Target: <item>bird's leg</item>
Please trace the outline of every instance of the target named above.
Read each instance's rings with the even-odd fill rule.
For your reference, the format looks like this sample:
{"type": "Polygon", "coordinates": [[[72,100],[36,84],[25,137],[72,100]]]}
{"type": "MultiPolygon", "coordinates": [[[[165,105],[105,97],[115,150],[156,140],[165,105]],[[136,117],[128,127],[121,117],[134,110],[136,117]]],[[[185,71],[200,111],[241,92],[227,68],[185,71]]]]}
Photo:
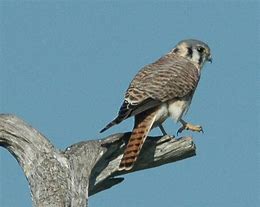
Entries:
{"type": "Polygon", "coordinates": [[[178,135],[178,134],[182,132],[184,130],[189,130],[199,132],[203,132],[204,134],[202,126],[198,125],[195,125],[188,123],[181,119],[180,121],[182,125],[181,129],[180,127],[179,130],[177,132],[177,137],[178,135]]]}
{"type": "Polygon", "coordinates": [[[163,126],[161,125],[163,124],[159,124],[159,127],[163,135],[163,136],[167,135],[167,134],[163,126]]]}

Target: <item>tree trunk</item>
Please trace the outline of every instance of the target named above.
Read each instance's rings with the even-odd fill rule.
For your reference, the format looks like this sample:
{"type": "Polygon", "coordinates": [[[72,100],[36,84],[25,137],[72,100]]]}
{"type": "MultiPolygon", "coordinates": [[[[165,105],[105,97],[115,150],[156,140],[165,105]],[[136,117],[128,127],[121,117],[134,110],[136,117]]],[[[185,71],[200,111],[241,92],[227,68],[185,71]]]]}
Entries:
{"type": "Polygon", "coordinates": [[[157,137],[148,137],[134,167],[131,171],[118,171],[119,164],[130,135],[130,133],[120,133],[112,135],[104,139],[96,140],[84,141],[72,145],[63,151],[55,148],[48,139],[43,136],[43,135],[20,119],[12,115],[1,114],[0,117],[0,145],[8,150],[15,157],[22,168],[29,183],[32,194],[33,205],[39,207],[86,207],[88,202],[88,197],[94,194],[107,189],[123,181],[125,179],[118,176],[136,171],[159,166],[168,163],[187,158],[195,155],[195,145],[191,137],[184,137],[176,139],[169,136],[157,137]]]}

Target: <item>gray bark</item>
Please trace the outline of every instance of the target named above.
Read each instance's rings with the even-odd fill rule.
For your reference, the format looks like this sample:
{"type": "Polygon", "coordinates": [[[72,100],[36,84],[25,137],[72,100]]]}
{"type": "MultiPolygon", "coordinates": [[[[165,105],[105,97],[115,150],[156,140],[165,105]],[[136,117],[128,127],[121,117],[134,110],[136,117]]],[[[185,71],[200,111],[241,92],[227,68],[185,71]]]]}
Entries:
{"type": "Polygon", "coordinates": [[[35,129],[20,119],[15,116],[2,114],[0,117],[0,146],[4,147],[15,157],[22,168],[29,183],[32,195],[33,205],[39,207],[83,207],[87,206],[89,196],[109,188],[123,181],[125,179],[119,176],[136,171],[159,166],[168,163],[187,158],[195,155],[195,145],[190,137],[183,137],[179,139],[175,139],[169,136],[157,137],[148,137],[139,156],[137,162],[131,171],[118,171],[118,167],[123,154],[124,149],[131,133],[120,133],[112,135],[104,139],[85,141],[74,144],[63,151],[55,148],[50,141],[35,129]]]}

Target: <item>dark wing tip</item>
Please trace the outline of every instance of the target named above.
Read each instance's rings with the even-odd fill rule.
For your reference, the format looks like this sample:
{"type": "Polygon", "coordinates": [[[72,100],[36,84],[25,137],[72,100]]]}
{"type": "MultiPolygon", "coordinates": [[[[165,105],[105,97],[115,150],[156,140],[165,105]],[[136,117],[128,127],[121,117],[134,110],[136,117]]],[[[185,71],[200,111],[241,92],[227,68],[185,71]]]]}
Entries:
{"type": "Polygon", "coordinates": [[[120,123],[121,122],[125,119],[129,117],[129,116],[132,111],[132,109],[128,107],[132,106],[126,101],[124,101],[120,108],[119,112],[117,117],[103,128],[100,132],[101,133],[105,131],[111,127],[115,125],[120,123]]]}
{"type": "Polygon", "coordinates": [[[116,124],[118,123],[116,122],[118,118],[116,118],[116,119],[112,121],[103,128],[100,132],[101,133],[105,131],[116,124]]]}
{"type": "Polygon", "coordinates": [[[100,131],[99,133],[103,133],[105,131],[110,127],[108,125],[101,130],[100,131]]]}
{"type": "Polygon", "coordinates": [[[99,133],[102,133],[107,130],[106,127],[101,130],[100,131],[99,133]]]}

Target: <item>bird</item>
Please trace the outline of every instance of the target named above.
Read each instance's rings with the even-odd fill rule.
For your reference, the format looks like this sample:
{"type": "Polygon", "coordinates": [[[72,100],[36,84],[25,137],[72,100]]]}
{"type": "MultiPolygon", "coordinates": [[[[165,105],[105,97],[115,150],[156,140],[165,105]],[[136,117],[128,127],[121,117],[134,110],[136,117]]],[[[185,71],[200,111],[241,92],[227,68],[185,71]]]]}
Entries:
{"type": "Polygon", "coordinates": [[[100,133],[130,117],[134,116],[135,120],[133,129],[126,147],[118,169],[127,171],[132,169],[136,161],[147,136],[150,130],[156,127],[159,127],[163,135],[167,134],[162,124],[170,116],[176,123],[180,122],[182,126],[177,130],[177,136],[184,130],[189,130],[197,132],[203,132],[202,126],[198,125],[194,125],[183,120],[183,116],[187,113],[195,91],[199,82],[202,68],[206,62],[212,62],[212,58],[210,49],[208,45],[200,40],[192,39],[186,39],[181,41],[169,52],[154,62],[143,67],[134,77],[125,93],[124,100],[118,113],[117,117],[103,128],[100,133]]]}

